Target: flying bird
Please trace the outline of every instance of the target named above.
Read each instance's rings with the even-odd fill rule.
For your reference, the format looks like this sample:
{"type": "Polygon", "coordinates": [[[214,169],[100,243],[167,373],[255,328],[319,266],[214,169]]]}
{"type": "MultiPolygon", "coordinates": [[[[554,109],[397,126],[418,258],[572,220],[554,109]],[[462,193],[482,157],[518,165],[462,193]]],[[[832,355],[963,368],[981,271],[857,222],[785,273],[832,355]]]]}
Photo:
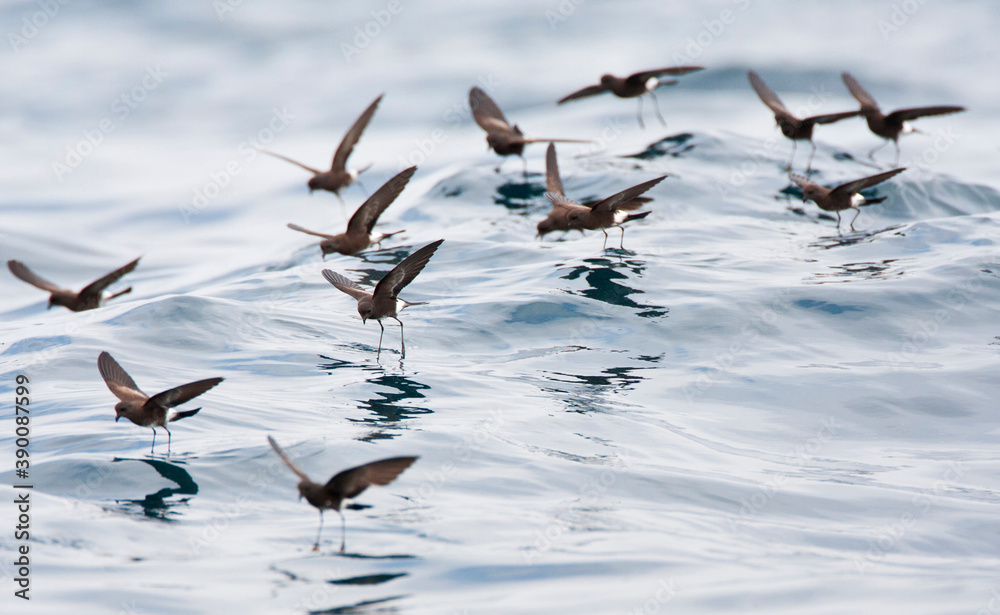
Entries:
{"type": "MultiPolygon", "coordinates": [[[[487,134],[486,139],[489,147],[498,155],[505,157],[513,155],[521,156],[523,161],[523,151],[526,144],[541,142],[558,142],[587,143],[591,141],[572,139],[529,138],[525,136],[517,125],[511,125],[495,102],[480,87],[473,87],[469,93],[469,102],[475,121],[487,134]]],[[[495,170],[499,173],[503,162],[495,170]]],[[[526,161],[524,161],[525,167],[526,174],[526,161]]]]}
{"type": "Polygon", "coordinates": [[[265,150],[263,152],[296,165],[312,173],[313,177],[309,179],[308,186],[311,193],[316,190],[326,190],[332,192],[343,202],[338,191],[356,182],[360,174],[369,168],[371,164],[359,169],[347,169],[347,161],[354,148],[373,116],[383,96],[379,95],[358,118],[345,135],[334,154],[331,167],[328,171],[322,171],[308,166],[279,154],[265,150]]]}
{"type": "Polygon", "coordinates": [[[108,352],[102,351],[98,358],[99,371],[109,389],[120,401],[115,405],[116,422],[123,417],[140,426],[149,427],[153,430],[153,440],[151,452],[155,449],[155,427],[162,427],[168,434],[168,455],[170,450],[171,434],[166,424],[197,414],[201,408],[185,411],[169,411],[172,407],[179,406],[204,393],[222,382],[224,378],[213,378],[189,383],[159,393],[151,397],[142,392],[133,380],[108,352]]]}
{"type": "MultiPolygon", "coordinates": [[[[550,232],[559,231],[567,232],[572,230],[569,221],[569,215],[573,208],[581,207],[588,208],[597,202],[591,201],[579,205],[575,205],[562,202],[553,202],[551,210],[547,217],[537,224],[537,237],[542,238],[550,232]]],[[[558,166],[555,145],[551,142],[547,148],[546,161],[546,187],[548,192],[561,196],[565,196],[558,166]]],[[[649,197],[640,196],[619,205],[620,210],[632,211],[651,201],[649,197]]],[[[581,226],[577,228],[582,234],[584,230],[581,226]]]]}
{"type": "Polygon", "coordinates": [[[899,135],[920,131],[910,126],[909,121],[922,117],[948,114],[965,111],[963,106],[935,106],[899,109],[893,111],[888,114],[883,114],[874,98],[867,92],[853,76],[844,71],[842,78],[850,93],[861,104],[860,113],[864,116],[871,131],[884,139],[883,143],[870,151],[868,157],[873,159],[874,153],[891,140],[894,144],[896,155],[894,166],[898,165],[900,156],[898,141],[899,135]]]}
{"type": "Polygon", "coordinates": [[[387,182],[362,204],[350,219],[345,232],[337,235],[331,235],[309,230],[294,224],[288,224],[289,228],[304,233],[324,238],[319,244],[324,258],[327,254],[336,253],[347,255],[355,255],[391,236],[404,232],[403,230],[386,233],[371,233],[380,216],[398,196],[416,171],[416,167],[412,166],[402,171],[387,182]]]}
{"type": "Polygon", "coordinates": [[[626,210],[622,209],[622,205],[635,199],[669,176],[665,175],[629,188],[604,199],[598,201],[589,206],[585,206],[567,197],[549,192],[544,195],[554,204],[568,208],[568,224],[571,229],[601,230],[605,237],[604,248],[608,237],[606,228],[619,227],[623,235],[619,247],[623,249],[624,229],[623,224],[646,217],[652,212],[647,211],[631,214],[626,210]]]}
{"type": "Polygon", "coordinates": [[[811,163],[816,150],[816,146],[812,139],[813,130],[816,124],[829,124],[848,118],[860,115],[861,111],[845,112],[812,116],[800,119],[791,114],[776,94],[771,90],[757,73],[753,71],[748,71],[748,77],[751,85],[759,97],[774,113],[776,123],[780,128],[784,136],[793,141],[793,150],[786,170],[791,170],[798,140],[808,140],[811,146],[811,151],[806,172],[811,171],[811,163]]]}
{"type": "Polygon", "coordinates": [[[804,176],[791,174],[790,179],[802,189],[803,201],[812,200],[823,210],[837,212],[838,230],[841,222],[840,212],[847,209],[855,209],[856,213],[850,224],[851,231],[855,230],[853,225],[860,213],[860,207],[871,205],[884,201],[887,197],[867,198],[858,193],[862,190],[877,185],[902,172],[906,168],[899,168],[844,183],[831,189],[814,183],[804,176]]]}
{"type": "Polygon", "coordinates": [[[654,90],[661,85],[673,85],[678,82],[672,79],[668,80],[659,80],[664,76],[678,76],[704,69],[702,66],[678,66],[649,70],[635,73],[623,78],[608,74],[601,75],[599,84],[585,87],[564,97],[556,103],[560,105],[567,102],[604,93],[608,91],[621,98],[638,98],[638,112],[637,117],[640,128],[644,128],[642,117],[642,96],[648,94],[653,100],[655,112],[662,125],[667,126],[660,112],[654,90]]]}
{"type": "Polygon", "coordinates": [[[138,258],[131,262],[93,282],[77,293],[60,287],[36,274],[20,261],[10,259],[7,264],[9,269],[17,278],[51,294],[47,308],[57,305],[65,307],[75,312],[83,311],[97,308],[106,301],[131,292],[131,287],[105,297],[103,291],[112,284],[135,269],[140,259],[138,258]]]}
{"type": "Polygon", "coordinates": [[[355,498],[372,485],[384,486],[390,484],[419,457],[398,457],[379,460],[340,472],[331,478],[325,485],[312,482],[304,472],[294,465],[272,437],[268,436],[268,442],[287,467],[299,477],[298,489],[300,498],[304,498],[319,511],[320,521],[315,544],[313,550],[318,551],[323,522],[323,510],[332,508],[340,515],[342,522],[341,554],[345,551],[346,523],[341,507],[343,500],[355,498]]]}
{"type": "Polygon", "coordinates": [[[395,267],[377,283],[372,293],[368,293],[355,283],[340,274],[327,269],[322,270],[323,277],[339,290],[355,298],[358,304],[358,311],[364,323],[369,319],[375,319],[380,326],[380,336],[377,354],[377,360],[380,355],[382,337],[384,333],[383,318],[392,318],[400,324],[401,332],[401,359],[405,358],[405,343],[403,335],[403,324],[398,318],[398,312],[409,306],[424,304],[426,302],[407,302],[398,298],[398,293],[420,273],[436,250],[444,240],[440,239],[424,246],[413,253],[395,267]]]}

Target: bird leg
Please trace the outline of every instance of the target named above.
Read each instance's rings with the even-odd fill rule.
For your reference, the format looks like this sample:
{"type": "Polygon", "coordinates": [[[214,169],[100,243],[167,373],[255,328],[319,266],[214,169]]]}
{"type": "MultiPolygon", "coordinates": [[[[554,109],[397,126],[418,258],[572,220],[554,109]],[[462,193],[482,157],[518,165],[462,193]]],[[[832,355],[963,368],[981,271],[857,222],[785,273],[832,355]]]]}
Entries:
{"type": "Polygon", "coordinates": [[[654,108],[655,112],[661,123],[663,127],[666,127],[667,125],[665,121],[660,112],[658,105],[658,100],[655,95],[654,91],[649,91],[649,95],[650,95],[654,104],[654,108]]]}
{"type": "Polygon", "coordinates": [[[384,327],[381,322],[381,320],[377,320],[377,321],[380,326],[380,336],[378,349],[376,358],[378,359],[380,355],[381,345],[382,338],[384,334],[384,327]]]}
{"type": "Polygon", "coordinates": [[[624,230],[625,230],[623,226],[619,226],[620,230],[621,230],[621,234],[620,249],[624,250],[623,244],[624,238],[624,230]]]}
{"type": "Polygon", "coordinates": [[[337,511],[341,518],[342,524],[342,539],[340,552],[343,553],[345,552],[346,538],[346,521],[344,516],[342,512],[338,509],[337,511]]]}
{"type": "Polygon", "coordinates": [[[644,124],[642,118],[642,96],[637,97],[638,103],[638,111],[637,116],[638,122],[640,129],[644,129],[644,124]]]}
{"type": "Polygon", "coordinates": [[[319,508],[319,516],[320,520],[316,540],[312,551],[319,551],[320,538],[323,525],[323,510],[319,508]]]}
{"type": "Polygon", "coordinates": [[[521,155],[523,166],[523,177],[527,180],[528,175],[526,157],[525,159],[523,155],[521,155]]]}
{"type": "Polygon", "coordinates": [[[403,324],[398,318],[394,317],[394,319],[399,323],[401,330],[401,359],[405,359],[405,343],[403,335],[403,324]]]}
{"type": "Polygon", "coordinates": [[[899,162],[901,153],[900,148],[898,144],[898,140],[894,140],[893,142],[895,149],[895,158],[893,168],[897,168],[899,166],[899,162]]]}
{"type": "Polygon", "coordinates": [[[889,140],[884,140],[880,145],[874,148],[869,152],[868,157],[873,160],[874,160],[874,156],[875,152],[884,147],[888,141],[889,140]]]}
{"type": "Polygon", "coordinates": [[[602,246],[602,250],[605,249],[606,249],[606,244],[608,237],[606,230],[602,229],[601,230],[605,237],[604,243],[602,246]]]}
{"type": "Polygon", "coordinates": [[[860,214],[861,209],[855,208],[856,213],[850,224],[850,227],[853,232],[857,232],[856,231],[854,227],[854,223],[857,219],[860,214]]]}
{"type": "Polygon", "coordinates": [[[790,158],[785,170],[788,172],[792,172],[792,166],[797,147],[797,141],[793,139],[793,147],[790,158]]]}
{"type": "Polygon", "coordinates": [[[156,434],[155,427],[152,427],[153,434],[153,438],[151,448],[151,455],[153,455],[155,450],[155,438],[156,434]]]}
{"type": "Polygon", "coordinates": [[[807,177],[811,170],[811,164],[816,151],[816,146],[814,142],[810,139],[810,143],[812,148],[808,162],[806,172],[807,177]]]}
{"type": "MultiPolygon", "coordinates": [[[[170,452],[171,448],[171,433],[168,428],[164,425],[164,429],[168,434],[168,449],[167,456],[169,457],[170,452]]],[[[155,428],[154,430],[154,436],[155,434],[155,428]]]]}
{"type": "Polygon", "coordinates": [[[840,212],[838,211],[836,211],[838,223],[837,224],[838,231],[839,231],[841,223],[841,219],[840,212]]]}

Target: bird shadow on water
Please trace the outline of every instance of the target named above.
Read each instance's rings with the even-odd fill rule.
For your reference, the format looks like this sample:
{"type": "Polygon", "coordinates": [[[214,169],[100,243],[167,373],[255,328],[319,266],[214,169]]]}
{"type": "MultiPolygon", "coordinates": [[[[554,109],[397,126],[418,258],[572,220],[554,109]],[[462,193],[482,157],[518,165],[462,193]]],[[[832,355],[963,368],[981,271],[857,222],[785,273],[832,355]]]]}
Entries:
{"type": "Polygon", "coordinates": [[[868,243],[885,234],[890,234],[902,235],[902,232],[894,233],[904,225],[894,225],[885,228],[868,231],[857,231],[845,233],[840,232],[835,236],[822,236],[816,239],[816,241],[810,242],[809,247],[814,248],[830,249],[840,247],[849,246],[862,243],[868,243]]]}
{"type": "Polygon", "coordinates": [[[695,135],[691,133],[677,133],[663,138],[650,144],[643,151],[632,154],[620,156],[622,158],[631,158],[641,160],[652,160],[664,157],[680,157],[694,149],[695,145],[692,141],[695,135]]]}
{"type": "Polygon", "coordinates": [[[663,306],[639,304],[629,296],[646,292],[632,287],[624,283],[630,279],[627,273],[641,275],[645,268],[644,261],[634,258],[625,258],[635,254],[624,250],[611,249],[607,251],[618,256],[617,260],[606,257],[583,259],[586,264],[573,267],[561,278],[572,281],[582,278],[589,284],[589,288],[577,291],[573,290],[566,291],[609,304],[643,310],[636,314],[643,317],[658,317],[668,315],[669,309],[663,306]]]}
{"type": "Polygon", "coordinates": [[[179,465],[152,459],[139,459],[113,458],[112,463],[127,461],[137,461],[148,464],[162,477],[172,482],[176,483],[177,487],[165,487],[147,495],[143,499],[129,500],[115,500],[122,511],[132,513],[138,508],[144,517],[168,521],[172,520],[167,516],[172,513],[171,509],[181,504],[187,503],[191,498],[187,497],[169,503],[167,499],[177,495],[185,495],[192,496],[197,494],[199,490],[198,486],[188,472],[179,465]]]}
{"type": "MultiPolygon", "coordinates": [[[[552,371],[541,372],[546,383],[539,387],[544,394],[551,395],[565,405],[569,411],[578,413],[601,412],[610,412],[614,406],[605,399],[608,395],[629,390],[637,383],[645,379],[641,372],[645,370],[658,369],[654,366],[621,366],[603,369],[599,374],[589,375],[552,371]]],[[[661,355],[654,357],[637,357],[641,360],[657,363],[663,359],[661,355]]]]}
{"type": "Polygon", "coordinates": [[[494,204],[501,205],[511,211],[523,213],[527,210],[535,210],[539,200],[544,194],[546,190],[544,185],[545,177],[530,172],[521,183],[509,182],[499,185],[494,199],[494,204]],[[531,181],[532,175],[540,178],[539,184],[531,181]]]}

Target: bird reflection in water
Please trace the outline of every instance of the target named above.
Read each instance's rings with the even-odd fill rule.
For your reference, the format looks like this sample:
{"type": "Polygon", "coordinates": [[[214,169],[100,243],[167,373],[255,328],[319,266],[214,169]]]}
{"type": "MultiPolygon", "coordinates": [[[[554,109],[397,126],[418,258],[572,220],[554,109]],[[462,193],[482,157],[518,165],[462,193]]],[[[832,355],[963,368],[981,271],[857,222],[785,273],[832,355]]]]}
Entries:
{"type": "Polygon", "coordinates": [[[545,178],[539,174],[530,173],[523,183],[508,182],[497,187],[497,192],[494,198],[494,203],[503,206],[513,212],[524,214],[531,213],[540,208],[547,208],[548,204],[542,198],[546,190],[544,182],[545,178]],[[536,177],[538,181],[531,181],[531,177],[536,177]]]}
{"type": "Polygon", "coordinates": [[[176,495],[185,495],[192,496],[198,494],[198,486],[187,471],[175,463],[151,459],[132,459],[114,458],[112,462],[131,461],[137,461],[148,464],[162,477],[176,484],[176,487],[166,487],[137,500],[115,500],[126,510],[130,510],[134,506],[138,506],[146,517],[170,521],[169,515],[173,507],[187,502],[192,498],[186,497],[170,502],[166,501],[176,495]]]}
{"type": "Polygon", "coordinates": [[[678,133],[680,134],[671,135],[648,145],[643,151],[633,154],[622,156],[622,158],[631,158],[641,160],[653,160],[667,156],[677,158],[694,149],[695,145],[689,142],[695,137],[692,133],[678,133]]]}
{"type": "MultiPolygon", "coordinates": [[[[640,373],[644,370],[656,369],[652,366],[622,366],[603,369],[599,374],[593,375],[576,374],[552,371],[544,373],[547,383],[541,387],[544,392],[553,394],[558,400],[567,405],[570,411],[581,413],[610,411],[613,407],[604,398],[609,394],[629,390],[637,383],[646,378],[640,373]]],[[[663,359],[661,355],[656,357],[644,356],[635,359],[656,363],[663,359]]]]}
{"type": "Polygon", "coordinates": [[[847,263],[840,265],[832,265],[827,268],[833,271],[823,271],[807,278],[806,282],[817,283],[840,283],[861,280],[886,279],[903,276],[906,272],[901,266],[904,262],[912,259],[885,259],[877,262],[867,262],[847,263]]]}
{"type": "Polygon", "coordinates": [[[569,291],[609,304],[643,310],[637,314],[644,317],[655,317],[664,316],[670,311],[664,306],[639,304],[629,296],[646,292],[629,286],[623,282],[630,280],[627,274],[641,275],[645,268],[645,262],[635,258],[624,258],[624,256],[635,254],[625,250],[611,250],[607,251],[616,253],[621,257],[617,260],[603,257],[584,259],[585,264],[574,267],[562,278],[570,281],[583,277],[591,287],[578,291],[569,291]]]}

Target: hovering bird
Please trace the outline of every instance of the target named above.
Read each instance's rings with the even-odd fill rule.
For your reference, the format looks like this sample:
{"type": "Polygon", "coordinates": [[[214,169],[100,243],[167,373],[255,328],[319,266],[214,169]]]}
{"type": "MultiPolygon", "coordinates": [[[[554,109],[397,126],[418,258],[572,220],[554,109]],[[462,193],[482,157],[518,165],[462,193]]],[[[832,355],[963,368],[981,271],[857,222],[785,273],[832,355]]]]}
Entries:
{"type": "Polygon", "coordinates": [[[898,141],[899,135],[919,131],[907,122],[922,117],[949,114],[964,111],[964,106],[936,106],[898,109],[887,114],[883,114],[874,98],[867,92],[853,76],[844,71],[842,78],[850,93],[861,104],[860,113],[864,116],[871,131],[884,139],[883,143],[870,151],[868,157],[873,159],[874,153],[891,140],[895,146],[896,155],[894,166],[898,165],[900,156],[898,141]]]}
{"type": "Polygon", "coordinates": [[[791,114],[776,94],[771,90],[757,73],[751,70],[748,74],[749,82],[763,103],[774,112],[776,123],[780,128],[784,136],[793,141],[793,150],[787,168],[790,172],[796,150],[797,140],[808,140],[811,146],[811,151],[806,172],[811,171],[811,163],[816,150],[816,146],[812,139],[813,130],[816,124],[830,124],[851,117],[860,115],[860,111],[834,113],[807,117],[800,119],[791,114]]]}
{"type": "Polygon", "coordinates": [[[403,335],[403,324],[398,318],[398,312],[409,306],[424,304],[426,302],[407,302],[397,298],[397,294],[420,273],[436,250],[444,240],[440,239],[418,249],[395,267],[377,283],[372,293],[366,292],[358,285],[340,274],[327,269],[322,270],[323,277],[339,290],[355,298],[358,303],[358,311],[364,323],[369,319],[376,319],[381,328],[377,355],[377,360],[380,355],[381,343],[385,328],[380,321],[384,318],[392,318],[400,324],[401,332],[401,359],[405,358],[405,343],[403,335]]]}
{"type": "Polygon", "coordinates": [[[342,539],[340,553],[345,552],[346,522],[341,507],[343,500],[357,497],[371,485],[387,485],[394,481],[402,472],[418,459],[418,457],[400,457],[384,459],[346,470],[335,475],[324,485],[312,482],[304,472],[294,465],[272,437],[268,436],[268,442],[287,467],[301,479],[298,485],[300,499],[304,497],[309,503],[318,509],[320,518],[319,528],[313,550],[318,551],[323,522],[323,510],[332,508],[340,515],[342,522],[342,539]]]}
{"type": "Polygon", "coordinates": [[[183,404],[207,391],[222,382],[224,378],[214,378],[193,382],[161,392],[151,397],[142,392],[132,379],[110,354],[105,351],[98,356],[99,372],[110,390],[120,401],[115,407],[116,415],[115,422],[124,417],[140,426],[149,427],[153,430],[153,440],[151,452],[155,449],[155,427],[163,427],[168,434],[168,455],[170,450],[171,435],[166,423],[186,418],[198,413],[201,408],[187,411],[172,411],[168,413],[169,409],[183,404]]]}
{"type": "Polygon", "coordinates": [[[677,83],[674,79],[661,81],[659,78],[663,76],[678,76],[705,69],[701,66],[678,66],[638,72],[623,78],[608,74],[601,75],[600,84],[585,87],[564,97],[556,103],[560,105],[570,101],[600,94],[606,92],[610,92],[621,98],[638,98],[638,112],[637,117],[640,128],[644,129],[642,117],[642,95],[649,94],[653,101],[655,112],[662,125],[667,126],[660,112],[654,90],[661,85],[673,85],[677,83]]]}
{"type": "MultiPolygon", "coordinates": [[[[577,205],[571,205],[553,202],[551,211],[545,219],[537,224],[538,238],[542,238],[550,232],[559,231],[567,232],[572,230],[569,223],[569,215],[573,207],[583,207],[588,208],[597,202],[592,201],[577,205]]],[[[558,195],[565,196],[565,194],[558,167],[555,145],[551,142],[547,148],[546,163],[546,186],[548,192],[558,195]]],[[[618,210],[632,211],[651,201],[651,198],[641,196],[622,203],[618,206],[618,210]]],[[[582,234],[584,230],[581,226],[577,228],[582,234]]]]}
{"type": "Polygon", "coordinates": [[[619,227],[623,233],[620,246],[623,250],[624,229],[623,224],[635,220],[641,219],[649,215],[649,211],[631,214],[622,209],[622,204],[630,202],[669,176],[665,175],[658,178],[644,182],[596,202],[590,206],[585,206],[567,197],[549,192],[544,195],[554,204],[568,208],[568,224],[571,229],[601,230],[605,237],[604,248],[608,237],[606,228],[619,227]]]}
{"type": "Polygon", "coordinates": [[[850,224],[851,231],[855,230],[853,225],[860,213],[860,207],[871,205],[884,201],[887,197],[867,198],[861,195],[859,191],[879,184],[902,172],[906,168],[899,168],[848,182],[830,189],[814,183],[804,176],[791,174],[790,179],[802,189],[802,201],[813,200],[822,210],[837,212],[838,230],[841,222],[840,212],[847,209],[855,209],[856,213],[850,224]]]}
{"type": "MultiPolygon", "coordinates": [[[[480,87],[473,87],[469,93],[469,102],[475,121],[487,134],[486,140],[489,148],[502,157],[514,155],[521,156],[523,161],[523,151],[526,144],[541,142],[561,142],[584,143],[591,142],[586,140],[566,139],[545,139],[525,137],[518,126],[510,124],[494,101],[480,87]]],[[[499,173],[503,162],[495,170],[499,173]]],[[[526,174],[526,161],[524,161],[526,174]]]]}
{"type": "Polygon", "coordinates": [[[347,161],[359,139],[372,118],[383,96],[379,95],[358,118],[344,136],[334,155],[331,167],[328,171],[322,171],[308,166],[279,154],[265,150],[263,152],[296,165],[312,173],[313,177],[309,179],[308,186],[311,193],[316,190],[326,190],[332,192],[343,202],[339,191],[357,181],[359,175],[372,166],[370,164],[360,169],[347,169],[347,161]]]}
{"type": "Polygon", "coordinates": [[[9,260],[7,264],[9,269],[17,278],[51,294],[47,308],[57,305],[65,307],[75,312],[98,308],[106,301],[131,292],[131,286],[104,298],[103,291],[112,284],[135,269],[140,259],[138,258],[84,287],[79,293],[70,290],[64,289],[37,275],[21,262],[16,260],[9,260]]]}
{"type": "Polygon", "coordinates": [[[337,235],[331,235],[309,230],[294,224],[286,225],[291,229],[308,234],[325,238],[319,243],[324,259],[327,254],[336,253],[347,255],[355,255],[391,236],[404,232],[403,230],[387,233],[372,234],[373,228],[380,216],[398,196],[416,171],[416,167],[412,166],[402,171],[387,182],[362,204],[350,219],[345,232],[337,235]]]}

